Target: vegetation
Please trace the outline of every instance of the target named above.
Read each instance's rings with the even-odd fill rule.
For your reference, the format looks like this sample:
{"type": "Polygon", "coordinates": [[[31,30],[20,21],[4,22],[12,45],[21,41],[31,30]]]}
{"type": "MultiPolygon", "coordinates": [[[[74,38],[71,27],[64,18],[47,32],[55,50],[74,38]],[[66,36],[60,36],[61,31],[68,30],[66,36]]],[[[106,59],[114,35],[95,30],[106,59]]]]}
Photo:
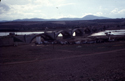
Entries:
{"type": "Polygon", "coordinates": [[[91,28],[96,31],[98,30],[111,29],[118,29],[125,28],[125,19],[98,19],[96,20],[85,20],[69,21],[18,21],[4,22],[0,22],[0,31],[44,31],[47,26],[48,28],[48,30],[56,30],[67,29],[82,28],[87,28],[91,29],[91,28]]]}

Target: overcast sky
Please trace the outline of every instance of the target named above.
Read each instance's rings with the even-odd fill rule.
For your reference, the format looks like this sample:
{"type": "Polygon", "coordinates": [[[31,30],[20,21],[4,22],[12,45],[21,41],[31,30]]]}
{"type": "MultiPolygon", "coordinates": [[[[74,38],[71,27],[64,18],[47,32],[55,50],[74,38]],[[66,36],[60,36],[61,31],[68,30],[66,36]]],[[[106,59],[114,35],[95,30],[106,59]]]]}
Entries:
{"type": "Polygon", "coordinates": [[[112,18],[125,18],[125,0],[1,0],[0,5],[0,20],[11,20],[15,19],[32,18],[42,18],[47,19],[56,18],[71,17],[69,18],[76,17],[81,18],[87,15],[91,15],[102,16],[112,18]]]}

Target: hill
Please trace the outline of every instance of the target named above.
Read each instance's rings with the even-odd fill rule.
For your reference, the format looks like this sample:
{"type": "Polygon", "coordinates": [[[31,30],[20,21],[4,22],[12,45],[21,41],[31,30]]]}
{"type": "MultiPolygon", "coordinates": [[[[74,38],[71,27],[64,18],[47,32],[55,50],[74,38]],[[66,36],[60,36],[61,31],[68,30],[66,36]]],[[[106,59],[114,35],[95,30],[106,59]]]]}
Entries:
{"type": "Polygon", "coordinates": [[[102,19],[111,19],[106,17],[101,17],[92,15],[88,15],[82,18],[66,18],[52,19],[46,19],[38,18],[24,19],[18,19],[12,21],[68,21],[81,20],[89,20],[102,19]]]}

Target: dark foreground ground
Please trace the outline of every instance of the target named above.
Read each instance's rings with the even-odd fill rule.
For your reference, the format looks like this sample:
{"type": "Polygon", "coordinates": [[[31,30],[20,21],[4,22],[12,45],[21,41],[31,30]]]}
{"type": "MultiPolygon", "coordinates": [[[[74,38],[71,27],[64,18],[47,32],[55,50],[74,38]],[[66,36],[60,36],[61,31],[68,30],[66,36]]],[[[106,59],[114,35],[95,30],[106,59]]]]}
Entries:
{"type": "Polygon", "coordinates": [[[38,46],[32,45],[25,45],[14,47],[0,47],[0,81],[125,81],[125,41],[120,41],[122,42],[113,42],[107,43],[93,44],[73,45],[53,45],[55,46],[49,45],[44,46],[42,45],[36,45],[38,46]]]}

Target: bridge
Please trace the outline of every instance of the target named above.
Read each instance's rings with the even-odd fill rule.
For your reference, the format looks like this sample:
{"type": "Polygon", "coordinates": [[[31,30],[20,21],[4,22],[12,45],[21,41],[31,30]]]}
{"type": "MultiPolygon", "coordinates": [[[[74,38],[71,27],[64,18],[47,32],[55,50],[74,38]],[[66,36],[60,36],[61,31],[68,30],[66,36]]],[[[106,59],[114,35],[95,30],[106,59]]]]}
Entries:
{"type": "Polygon", "coordinates": [[[46,41],[52,41],[56,40],[59,36],[59,34],[62,34],[62,38],[65,39],[72,38],[74,33],[75,33],[76,38],[78,36],[85,36],[83,35],[89,32],[86,32],[86,30],[82,28],[75,28],[77,29],[69,30],[63,30],[57,31],[47,32],[47,31],[43,33],[39,34],[37,34],[25,35],[21,37],[19,36],[15,36],[15,38],[17,38],[23,41],[24,42],[29,43],[33,42],[31,41],[33,40],[37,37],[41,37],[42,38],[46,41]]]}

